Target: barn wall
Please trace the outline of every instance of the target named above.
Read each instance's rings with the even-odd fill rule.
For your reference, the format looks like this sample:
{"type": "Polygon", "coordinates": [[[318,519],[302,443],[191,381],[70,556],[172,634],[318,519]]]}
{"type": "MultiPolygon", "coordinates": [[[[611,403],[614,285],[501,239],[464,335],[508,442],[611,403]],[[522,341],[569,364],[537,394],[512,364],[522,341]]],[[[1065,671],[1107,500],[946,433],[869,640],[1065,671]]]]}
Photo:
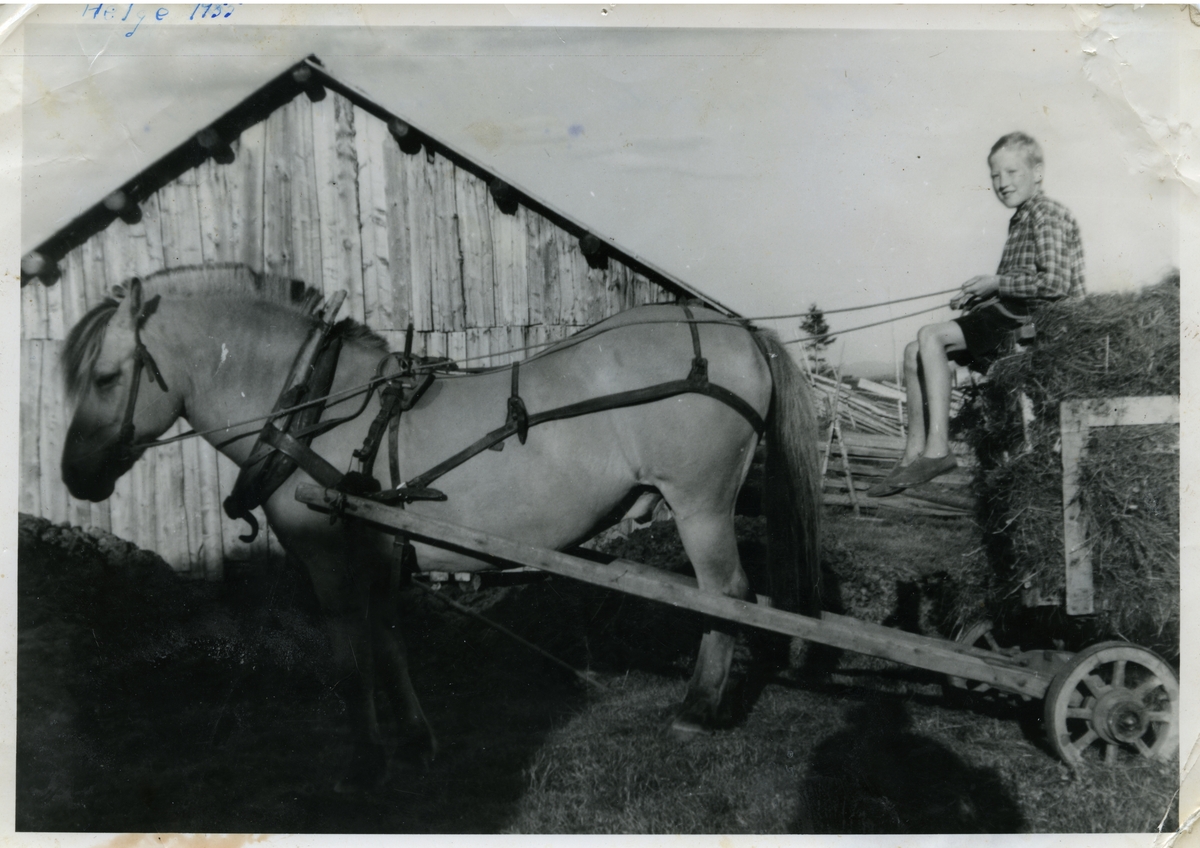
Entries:
{"type": "Polygon", "coordinates": [[[236,538],[245,528],[225,517],[220,506],[236,478],[237,466],[197,439],[150,450],[119,483],[111,499],[95,505],[69,498],[57,469],[68,417],[57,359],[67,331],[115,285],[132,276],[183,265],[235,261],[320,286],[327,296],[340,289],[349,293],[342,312],[368,324],[400,348],[409,320],[415,325],[415,352],[470,360],[472,366],[505,364],[526,355],[509,351],[562,338],[606,316],[643,303],[675,300],[675,296],[610,257],[607,270],[590,269],[576,238],[522,205],[513,216],[498,210],[485,183],[440,155],[403,154],[382,122],[337,93],[315,103],[301,95],[243,133],[234,146],[237,158],[227,166],[208,160],[142,202],[142,220],[133,225],[118,220],[64,257],[57,285],[32,284],[22,289],[20,510],[59,522],[98,527],[161,554],[174,568],[198,576],[219,577],[223,562],[267,553],[277,545],[267,530],[249,547],[236,538]]]}

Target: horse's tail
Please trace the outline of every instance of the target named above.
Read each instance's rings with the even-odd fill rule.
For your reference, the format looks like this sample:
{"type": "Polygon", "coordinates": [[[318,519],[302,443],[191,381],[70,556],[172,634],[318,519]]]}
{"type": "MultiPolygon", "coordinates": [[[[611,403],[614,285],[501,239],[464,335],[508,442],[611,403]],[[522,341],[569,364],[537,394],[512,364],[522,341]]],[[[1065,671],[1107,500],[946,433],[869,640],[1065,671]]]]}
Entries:
{"type": "Polygon", "coordinates": [[[818,425],[812,394],[807,380],[773,331],[755,328],[752,336],[769,363],[773,384],[767,423],[767,451],[763,490],[763,509],[768,525],[767,555],[768,559],[769,593],[778,607],[812,615],[818,614],[820,607],[820,521],[822,505],[822,485],[817,447],[819,439],[818,425]]]}

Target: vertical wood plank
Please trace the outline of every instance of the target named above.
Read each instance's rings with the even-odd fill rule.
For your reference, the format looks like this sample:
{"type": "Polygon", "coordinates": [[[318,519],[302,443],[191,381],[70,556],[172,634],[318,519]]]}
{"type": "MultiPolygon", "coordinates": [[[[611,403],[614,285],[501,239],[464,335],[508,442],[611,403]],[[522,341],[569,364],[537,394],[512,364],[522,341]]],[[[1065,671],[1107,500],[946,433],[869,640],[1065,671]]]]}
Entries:
{"type": "Polygon", "coordinates": [[[70,251],[60,264],[62,276],[57,285],[62,289],[63,323],[66,333],[75,326],[88,310],[86,283],[83,270],[82,245],[70,251]]]}
{"type": "Polygon", "coordinates": [[[466,367],[477,368],[488,367],[490,363],[484,328],[469,328],[464,331],[464,360],[459,363],[466,367]]]}
{"type": "Polygon", "coordinates": [[[294,257],[294,276],[322,291],[329,299],[338,288],[337,278],[324,279],[323,249],[316,168],[317,152],[314,145],[313,104],[307,97],[296,97],[284,108],[292,111],[292,131],[284,141],[288,149],[291,178],[288,185],[292,196],[291,240],[294,257]]]}
{"type": "MultiPolygon", "coordinates": [[[[400,164],[404,177],[404,192],[401,198],[404,220],[407,224],[411,291],[411,315],[416,329],[425,331],[440,330],[435,321],[433,301],[433,290],[435,279],[434,264],[435,216],[431,170],[422,156],[407,156],[397,149],[392,151],[391,160],[400,164]]],[[[393,251],[398,248],[393,226],[393,251]]]]}
{"type": "Polygon", "coordinates": [[[455,200],[458,218],[459,249],[462,259],[462,279],[466,328],[492,327],[496,321],[495,296],[495,281],[493,265],[493,238],[488,203],[490,196],[486,186],[475,176],[465,170],[454,168],[455,200]]]}
{"type": "Polygon", "coordinates": [[[264,268],[263,234],[265,224],[263,211],[267,122],[262,121],[244,130],[235,144],[235,162],[228,166],[225,175],[231,208],[231,228],[230,239],[234,246],[237,260],[258,271],[264,268]]]}
{"type": "Polygon", "coordinates": [[[104,257],[104,249],[105,241],[102,237],[94,236],[78,248],[80,273],[82,278],[86,308],[90,310],[111,295],[112,286],[116,281],[109,278],[107,267],[104,257]]]}
{"type": "Polygon", "coordinates": [[[20,290],[21,318],[21,327],[22,337],[29,338],[45,339],[49,337],[49,324],[47,310],[46,286],[38,283],[25,286],[20,290]]]}
{"type": "MultiPolygon", "coordinates": [[[[194,577],[204,577],[204,513],[205,503],[204,494],[201,490],[201,472],[198,438],[189,438],[179,444],[182,472],[184,515],[186,536],[185,543],[185,550],[187,554],[186,569],[194,577]]],[[[175,435],[186,431],[182,420],[175,424],[166,435],[175,435]]]]}
{"type": "Polygon", "coordinates": [[[536,212],[526,210],[526,299],[529,324],[542,324],[546,322],[544,303],[545,275],[545,255],[542,237],[542,226],[544,219],[536,212]]]}
{"type": "MultiPolygon", "coordinates": [[[[394,307],[393,260],[407,253],[393,254],[390,214],[389,187],[398,181],[386,164],[385,145],[396,146],[383,123],[356,105],[353,118],[359,205],[358,215],[361,247],[365,324],[379,331],[400,329],[400,323],[407,321],[407,309],[394,307]]],[[[401,287],[406,290],[407,274],[401,287]]]]}
{"type": "Polygon", "coordinates": [[[292,179],[289,138],[296,133],[290,104],[270,114],[264,123],[264,171],[262,232],[263,268],[266,273],[287,277],[296,276],[292,237],[293,199],[290,183],[292,179]]]}
{"type": "Polygon", "coordinates": [[[42,359],[45,341],[34,338],[21,339],[19,433],[20,480],[19,485],[19,511],[34,515],[43,515],[41,503],[41,467],[39,458],[41,425],[40,420],[42,407],[41,392],[42,359]]]}
{"type": "Polygon", "coordinates": [[[204,256],[201,232],[201,219],[199,203],[199,175],[197,170],[193,169],[184,173],[176,180],[159,191],[163,256],[165,267],[176,267],[203,264],[204,256]]]}
{"type": "Polygon", "coordinates": [[[434,328],[449,331],[459,331],[465,329],[465,314],[462,275],[462,257],[460,251],[459,225],[455,196],[455,166],[441,155],[435,157],[433,165],[425,169],[430,180],[434,204],[434,233],[432,245],[433,263],[432,296],[434,328]]]}
{"type": "Polygon", "coordinates": [[[59,350],[63,349],[60,342],[45,342],[42,351],[42,373],[40,437],[37,462],[41,464],[41,483],[42,515],[54,522],[64,522],[71,518],[67,505],[67,488],[55,472],[59,466],[66,429],[62,388],[59,378],[59,350]]]}
{"type": "Polygon", "coordinates": [[[1079,467],[1087,444],[1089,433],[1085,410],[1076,402],[1067,401],[1060,404],[1060,431],[1062,474],[1063,533],[1065,564],[1065,607],[1068,615],[1091,614],[1094,610],[1093,568],[1090,548],[1087,543],[1085,520],[1080,495],[1080,482],[1079,467]]]}
{"type": "Polygon", "coordinates": [[[46,312],[46,328],[47,338],[54,340],[63,340],[65,336],[65,329],[69,329],[69,325],[64,329],[64,289],[63,280],[60,279],[54,286],[37,285],[42,289],[45,298],[44,305],[46,312]]]}
{"type": "Polygon", "coordinates": [[[561,291],[561,318],[564,323],[575,325],[586,323],[586,310],[588,266],[576,237],[560,230],[558,238],[560,252],[559,267],[559,284],[561,291]]]}
{"type": "Polygon", "coordinates": [[[514,215],[506,215],[499,211],[491,200],[489,192],[488,197],[492,232],[496,311],[498,324],[523,326],[529,323],[529,308],[527,268],[527,208],[520,205],[514,215]]]}
{"type": "Polygon", "coordinates": [[[585,279],[582,321],[586,325],[600,321],[609,314],[607,308],[608,290],[612,274],[611,270],[594,269],[587,266],[585,261],[584,281],[585,279]]]}
{"type": "Polygon", "coordinates": [[[332,92],[324,100],[311,104],[313,135],[314,194],[318,211],[318,230],[321,241],[322,277],[327,298],[337,291],[347,292],[344,315],[364,322],[363,267],[359,213],[358,182],[353,105],[342,95],[332,92]]]}
{"type": "Polygon", "coordinates": [[[456,362],[460,362],[468,356],[467,347],[466,330],[458,330],[445,333],[446,341],[446,346],[445,355],[449,357],[456,362]]]}
{"type": "Polygon", "coordinates": [[[236,261],[238,257],[237,247],[233,238],[233,210],[234,202],[226,175],[236,167],[236,163],[229,165],[222,165],[210,158],[196,169],[196,189],[202,261],[206,263],[227,263],[236,261]]]}
{"type": "Polygon", "coordinates": [[[181,444],[176,443],[147,451],[147,455],[154,454],[153,496],[155,500],[157,523],[155,530],[156,541],[153,549],[176,571],[190,571],[190,556],[187,525],[189,514],[186,503],[185,474],[181,444]]]}

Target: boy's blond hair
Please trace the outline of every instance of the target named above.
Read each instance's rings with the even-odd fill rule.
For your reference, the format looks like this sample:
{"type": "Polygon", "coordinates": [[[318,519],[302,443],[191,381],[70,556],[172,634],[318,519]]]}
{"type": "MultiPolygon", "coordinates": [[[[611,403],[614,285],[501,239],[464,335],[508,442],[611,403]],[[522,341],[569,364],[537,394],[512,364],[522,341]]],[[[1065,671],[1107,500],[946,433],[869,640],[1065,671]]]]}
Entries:
{"type": "Polygon", "coordinates": [[[1024,152],[1031,167],[1043,164],[1044,160],[1042,150],[1039,144],[1032,136],[1020,131],[1015,131],[1005,135],[995,142],[988,156],[989,161],[1001,149],[1009,148],[1024,152]]]}

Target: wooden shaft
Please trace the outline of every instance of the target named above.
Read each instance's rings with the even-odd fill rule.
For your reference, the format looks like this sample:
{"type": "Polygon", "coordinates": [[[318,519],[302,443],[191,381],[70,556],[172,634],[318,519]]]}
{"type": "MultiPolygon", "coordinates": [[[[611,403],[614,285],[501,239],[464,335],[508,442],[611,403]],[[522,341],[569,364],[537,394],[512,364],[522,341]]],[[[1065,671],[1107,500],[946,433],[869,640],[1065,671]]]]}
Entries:
{"type": "Polygon", "coordinates": [[[296,500],[322,511],[344,510],[346,514],[442,547],[454,548],[501,561],[522,565],[726,620],[861,653],[936,672],[988,683],[1000,689],[1040,698],[1049,686],[1052,678],[1003,655],[830,614],[817,619],[702,591],[689,580],[673,577],[644,565],[619,559],[607,564],[593,562],[552,550],[543,549],[427,517],[362,498],[346,495],[311,484],[300,484],[295,491],[296,500]]]}

